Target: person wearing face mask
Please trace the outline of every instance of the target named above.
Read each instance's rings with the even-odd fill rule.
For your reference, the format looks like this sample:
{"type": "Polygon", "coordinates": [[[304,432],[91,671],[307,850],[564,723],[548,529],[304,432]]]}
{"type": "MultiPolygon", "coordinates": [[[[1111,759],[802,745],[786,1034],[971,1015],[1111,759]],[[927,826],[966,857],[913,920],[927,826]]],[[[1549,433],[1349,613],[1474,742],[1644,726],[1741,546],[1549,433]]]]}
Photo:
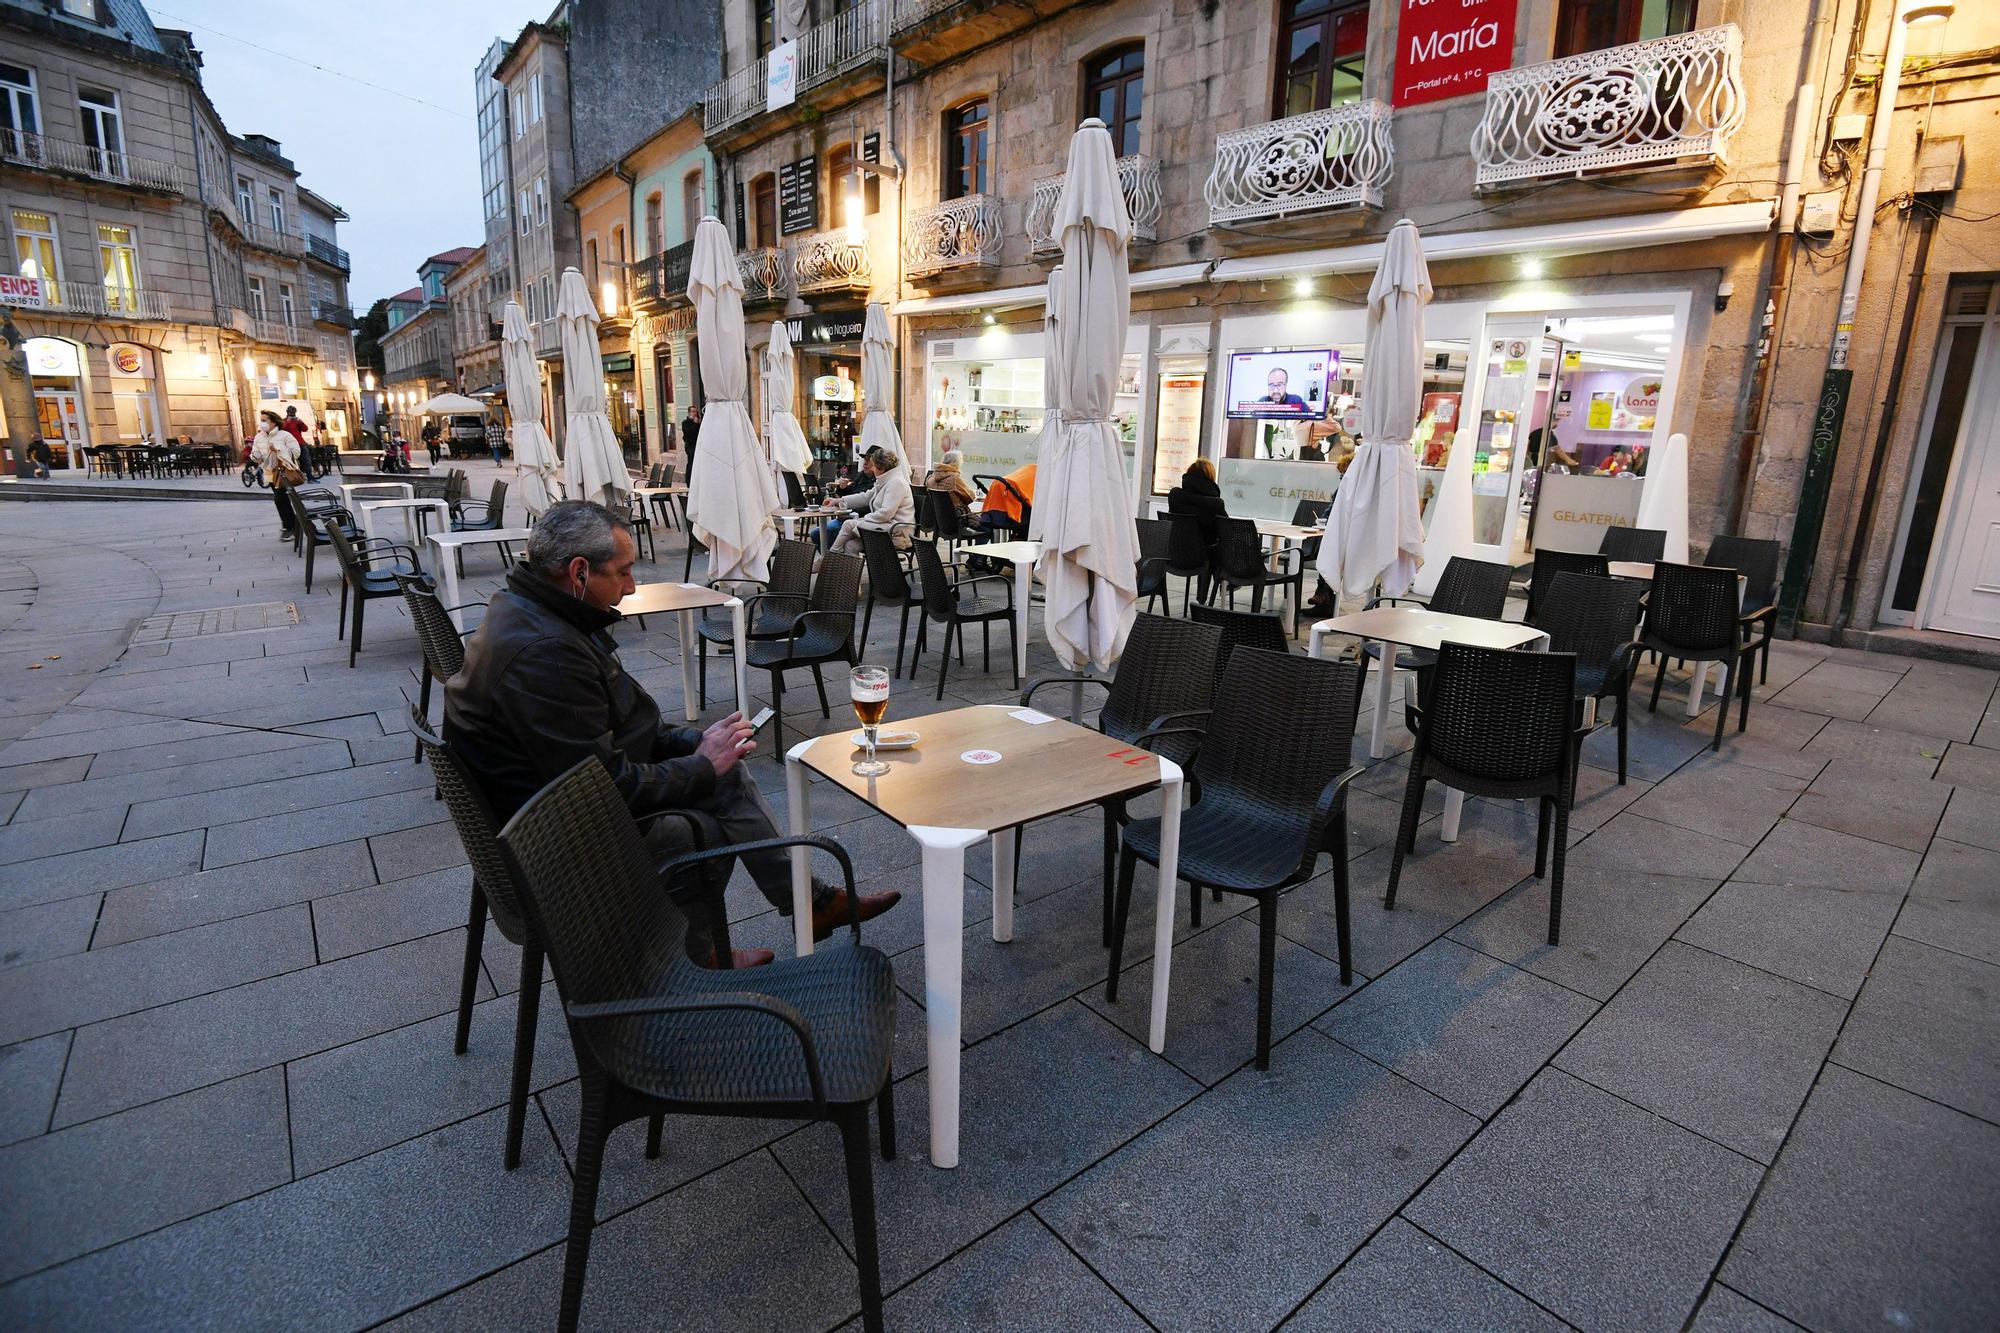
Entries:
{"type": "MultiPolygon", "coordinates": [[[[622,620],[615,605],[633,591],[637,547],[627,522],[593,501],[567,501],[549,507],[467,645],[464,665],[445,690],[444,735],[477,779],[499,823],[505,821],[545,784],[589,756],[601,759],[660,865],[696,849],[687,819],[660,816],[689,811],[720,827],[724,842],[738,844],[778,837],[777,823],[743,763],[756,750],[751,726],[736,712],[702,730],[668,723],[652,697],[625,671],[609,631],[622,620]]],[[[791,860],[785,850],[767,850],[741,857],[761,893],[785,915],[791,912],[791,860]]],[[[814,880],[812,913],[815,938],[823,938],[850,917],[847,894],[814,880]]],[[[714,962],[713,921],[689,901],[689,953],[696,961],[714,962]]],[[[886,911],[901,898],[894,891],[858,897],[863,921],[886,911]]],[[[737,966],[770,961],[769,950],[737,950],[737,966]]],[[[713,866],[712,889],[726,882],[733,863],[722,859],[713,866]]]]}

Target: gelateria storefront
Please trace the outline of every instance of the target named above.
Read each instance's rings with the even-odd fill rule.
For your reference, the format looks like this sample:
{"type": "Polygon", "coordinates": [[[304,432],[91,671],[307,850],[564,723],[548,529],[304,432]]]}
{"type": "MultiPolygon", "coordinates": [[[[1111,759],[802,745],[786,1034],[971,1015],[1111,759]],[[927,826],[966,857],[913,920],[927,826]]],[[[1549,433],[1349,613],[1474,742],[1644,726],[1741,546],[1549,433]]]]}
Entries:
{"type": "MultiPolygon", "coordinates": [[[[1648,455],[1668,435],[1691,298],[1686,291],[1564,297],[1542,289],[1530,299],[1435,303],[1427,309],[1422,403],[1413,443],[1426,519],[1453,449],[1471,449],[1476,555],[1521,564],[1536,547],[1596,551],[1605,527],[1635,522],[1648,455]]],[[[1331,501],[1360,437],[1361,405],[1367,392],[1364,310],[1304,300],[1282,310],[1222,319],[1208,376],[1206,455],[1215,461],[1228,511],[1239,516],[1291,519],[1306,505],[1331,501]]]]}

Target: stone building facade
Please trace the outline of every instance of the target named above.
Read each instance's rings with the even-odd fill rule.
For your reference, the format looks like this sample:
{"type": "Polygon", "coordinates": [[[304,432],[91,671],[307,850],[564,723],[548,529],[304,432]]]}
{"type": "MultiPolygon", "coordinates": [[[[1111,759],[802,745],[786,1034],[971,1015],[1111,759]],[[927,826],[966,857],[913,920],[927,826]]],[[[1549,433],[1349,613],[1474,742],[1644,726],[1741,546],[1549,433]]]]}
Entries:
{"type": "Polygon", "coordinates": [[[300,187],[298,169],[270,138],[230,134],[201,87],[201,59],[187,33],[156,27],[138,0],[101,5],[93,18],[10,0],[0,4],[0,78],[7,105],[0,119],[0,203],[10,232],[6,272],[31,271],[46,281],[41,300],[13,313],[28,338],[36,419],[26,427],[46,434],[63,464],[81,467],[88,448],[169,437],[221,442],[246,438],[258,409],[290,403],[343,439],[357,427],[346,287],[347,257],[336,242],[340,208],[300,187]]]}
{"type": "Polygon", "coordinates": [[[1048,233],[1072,129],[1087,114],[1110,120],[1135,221],[1133,318],[1119,408],[1131,451],[1134,508],[1152,507],[1196,453],[1218,461],[1233,512],[1288,517],[1298,501],[1329,496],[1366,372],[1360,358],[1366,287],[1389,225],[1406,216],[1422,228],[1434,283],[1422,464],[1430,487],[1452,447],[1474,448],[1481,555],[1519,562],[1533,543],[1591,547],[1606,524],[1631,523],[1643,484],[1622,477],[1679,434],[1689,441],[1691,530],[1697,550],[1725,530],[1791,542],[1890,27],[1914,16],[1850,355],[1854,378],[1824,532],[1801,582],[1804,633],[1939,628],[1926,611],[1986,578],[1966,477],[2000,477],[2000,441],[1938,438],[1937,420],[1994,342],[1951,331],[1992,325],[1979,275],[2000,269],[1995,172],[1975,133],[1992,115],[2000,15],[1989,6],[1871,6],[1865,32],[1840,4],[1477,3],[1125,0],[1100,3],[885,0],[775,7],[724,0],[724,74],[705,99],[703,128],[721,164],[721,199],[747,259],[764,251],[786,285],[752,306],[753,342],[780,315],[803,337],[798,411],[810,434],[838,435],[852,410],[840,380],[859,360],[844,331],[868,298],[899,315],[899,418],[918,458],[959,446],[984,473],[1018,460],[1040,414],[1040,302],[1058,244],[1048,233]],[[1231,375],[1261,376],[1272,355],[1319,352],[1292,369],[1322,378],[1326,416],[1312,428],[1261,421],[1231,375]],[[772,109],[765,54],[786,36],[798,37],[795,100],[772,109]],[[1943,334],[1963,342],[1961,369],[1931,369],[1943,334]],[[1436,27],[1446,12],[1477,11],[1463,33],[1436,27]]]}
{"type": "Polygon", "coordinates": [[[532,330],[536,355],[545,362],[561,358],[554,313],[561,272],[580,263],[580,250],[574,213],[563,204],[575,184],[567,49],[568,5],[560,3],[547,21],[527,24],[494,69],[493,77],[507,90],[508,160],[513,192],[515,282],[532,330]]]}

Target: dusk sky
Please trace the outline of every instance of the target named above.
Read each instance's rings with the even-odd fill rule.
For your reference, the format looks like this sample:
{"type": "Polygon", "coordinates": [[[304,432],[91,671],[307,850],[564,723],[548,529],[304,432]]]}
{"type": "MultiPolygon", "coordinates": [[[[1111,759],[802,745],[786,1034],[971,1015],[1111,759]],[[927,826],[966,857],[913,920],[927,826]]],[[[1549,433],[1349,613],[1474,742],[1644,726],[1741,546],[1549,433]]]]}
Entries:
{"type": "Polygon", "coordinates": [[[375,299],[414,285],[416,265],[429,254],[483,240],[472,71],[496,36],[513,36],[528,20],[546,18],[555,0],[343,0],[340,4],[297,0],[147,0],[156,26],[190,30],[204,58],[204,86],[231,131],[276,137],[301,171],[301,183],[346,209],[352,218],[340,227],[341,244],[352,254],[351,302],[360,313],[375,299]]]}

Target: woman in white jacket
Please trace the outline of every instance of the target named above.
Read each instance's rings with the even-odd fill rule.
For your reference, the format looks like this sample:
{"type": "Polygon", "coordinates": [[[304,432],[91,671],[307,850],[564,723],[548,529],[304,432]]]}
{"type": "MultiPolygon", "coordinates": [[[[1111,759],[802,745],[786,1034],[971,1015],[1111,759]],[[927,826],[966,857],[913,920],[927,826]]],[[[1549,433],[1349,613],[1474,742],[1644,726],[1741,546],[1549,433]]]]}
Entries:
{"type": "Polygon", "coordinates": [[[862,529],[889,532],[899,548],[907,548],[911,543],[915,512],[914,500],[907,474],[901,467],[899,458],[889,451],[879,449],[864,461],[864,470],[876,479],[868,495],[844,499],[840,503],[860,515],[843,523],[830,549],[836,552],[860,553],[862,529]]]}
{"type": "Polygon", "coordinates": [[[281,541],[296,542],[293,517],[281,472],[285,469],[298,470],[298,452],[296,442],[290,433],[280,428],[280,418],[277,413],[267,410],[260,413],[259,428],[252,442],[251,459],[262,469],[265,481],[271,488],[281,524],[281,541]]]}

